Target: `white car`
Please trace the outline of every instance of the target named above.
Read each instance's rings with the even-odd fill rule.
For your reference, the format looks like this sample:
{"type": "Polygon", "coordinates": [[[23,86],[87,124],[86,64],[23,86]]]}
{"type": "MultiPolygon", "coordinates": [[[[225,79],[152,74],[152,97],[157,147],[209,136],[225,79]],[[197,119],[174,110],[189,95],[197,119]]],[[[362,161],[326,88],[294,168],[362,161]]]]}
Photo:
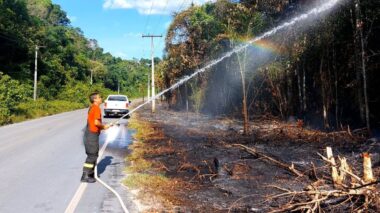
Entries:
{"type": "MultiPolygon", "coordinates": [[[[128,113],[129,111],[129,106],[131,102],[132,101],[129,101],[127,96],[123,95],[109,95],[105,101],[104,102],[104,113],[105,117],[108,117],[112,115],[115,116],[122,116],[128,113]]],[[[129,118],[129,115],[126,117],[129,118]]]]}

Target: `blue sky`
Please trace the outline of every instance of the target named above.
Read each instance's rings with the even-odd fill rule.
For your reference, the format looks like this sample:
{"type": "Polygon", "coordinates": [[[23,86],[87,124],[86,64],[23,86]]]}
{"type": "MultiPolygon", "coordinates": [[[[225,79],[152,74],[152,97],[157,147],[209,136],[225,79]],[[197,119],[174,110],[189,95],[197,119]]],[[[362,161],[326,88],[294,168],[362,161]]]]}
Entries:
{"type": "Polygon", "coordinates": [[[163,35],[163,38],[155,38],[155,57],[162,57],[164,46],[164,39],[167,29],[172,19],[173,12],[177,12],[186,8],[193,2],[196,4],[202,4],[208,0],[52,0],[54,4],[59,4],[67,14],[71,21],[72,26],[81,28],[87,38],[91,38],[96,39],[105,52],[110,52],[112,55],[126,59],[139,58],[150,58],[150,39],[141,37],[142,34],[154,34],[163,35]]]}

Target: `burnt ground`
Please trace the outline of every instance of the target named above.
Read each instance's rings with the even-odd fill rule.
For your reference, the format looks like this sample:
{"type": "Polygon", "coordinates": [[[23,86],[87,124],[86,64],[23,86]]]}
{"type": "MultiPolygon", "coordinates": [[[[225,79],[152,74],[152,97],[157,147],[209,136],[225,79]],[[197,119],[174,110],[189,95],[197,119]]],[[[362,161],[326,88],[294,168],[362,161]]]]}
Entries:
{"type": "MultiPolygon", "coordinates": [[[[166,177],[169,183],[160,185],[159,189],[149,190],[149,183],[139,188],[145,188],[140,198],[156,196],[165,204],[160,207],[153,207],[149,210],[169,210],[175,206],[182,211],[201,212],[267,212],[281,207],[291,200],[288,199],[278,199],[270,196],[282,193],[284,189],[295,191],[300,191],[316,180],[322,180],[325,185],[332,185],[330,170],[326,164],[317,153],[325,154],[325,146],[331,146],[335,156],[345,156],[355,175],[362,176],[362,158],[361,153],[368,151],[371,155],[375,177],[380,177],[380,143],[373,140],[367,140],[361,130],[346,131],[327,133],[302,128],[302,123],[283,122],[273,118],[257,118],[250,122],[251,129],[248,135],[242,135],[242,125],[240,121],[221,117],[217,118],[193,113],[179,112],[168,110],[165,104],[158,104],[158,111],[154,114],[150,113],[148,106],[134,114],[132,122],[139,122],[152,130],[149,134],[141,134],[139,140],[144,141],[143,145],[131,147],[131,152],[143,152],[142,158],[152,163],[152,167],[141,172],[149,174],[158,173],[166,177]],[[249,153],[233,144],[242,144],[248,147],[254,147],[259,152],[289,165],[293,164],[295,168],[303,173],[301,177],[273,163],[249,153]]],[[[351,201],[337,207],[331,203],[320,204],[327,211],[354,211],[356,206],[351,201]]]]}

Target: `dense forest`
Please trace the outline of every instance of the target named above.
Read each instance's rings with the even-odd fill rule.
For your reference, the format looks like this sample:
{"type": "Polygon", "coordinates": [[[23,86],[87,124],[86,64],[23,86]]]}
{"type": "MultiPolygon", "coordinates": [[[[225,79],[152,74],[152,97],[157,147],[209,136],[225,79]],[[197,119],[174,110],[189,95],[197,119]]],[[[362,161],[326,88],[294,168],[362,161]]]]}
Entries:
{"type": "Polygon", "coordinates": [[[25,119],[86,106],[88,105],[87,95],[92,91],[100,91],[104,96],[119,89],[121,93],[136,97],[144,94],[150,60],[143,59],[139,60],[124,60],[114,57],[109,53],[105,53],[96,40],[86,38],[81,30],[70,25],[70,21],[65,12],[58,5],[52,4],[51,0],[0,0],[0,120],[0,124],[9,123],[25,119]],[[36,53],[37,51],[38,82],[37,101],[33,102],[33,83],[36,53]]]}
{"type": "MultiPolygon", "coordinates": [[[[327,130],[354,128],[366,128],[374,130],[380,127],[380,93],[378,92],[380,81],[379,67],[380,63],[380,45],[378,38],[380,31],[380,2],[376,0],[340,0],[337,6],[317,17],[312,17],[253,45],[231,56],[204,73],[167,95],[170,106],[182,110],[188,105],[195,111],[217,115],[232,115],[243,119],[246,131],[250,120],[258,116],[276,116],[286,120],[296,120],[310,127],[327,130]]],[[[229,50],[248,41],[274,27],[323,3],[325,1],[279,0],[268,1],[248,0],[235,1],[220,0],[201,6],[193,6],[175,15],[166,37],[166,51],[162,62],[159,67],[162,78],[161,87],[167,87],[182,77],[188,75],[229,50]]]]}
{"type": "MultiPolygon", "coordinates": [[[[246,128],[250,120],[257,116],[276,116],[286,120],[302,120],[307,126],[328,130],[346,128],[360,128],[377,129],[380,125],[380,97],[377,90],[380,79],[377,70],[379,66],[380,46],[376,39],[380,29],[379,25],[380,3],[376,0],[342,0],[336,7],[318,17],[314,17],[280,32],[251,46],[216,65],[208,72],[202,74],[165,96],[172,107],[182,109],[188,106],[194,111],[217,115],[230,115],[243,118],[246,128]]],[[[96,40],[86,38],[81,30],[72,26],[65,12],[49,0],[0,0],[0,117],[0,124],[8,123],[41,114],[40,109],[78,108],[87,105],[86,95],[91,91],[98,90],[105,94],[118,90],[131,96],[141,96],[145,93],[150,60],[123,60],[105,52],[98,44],[96,40]],[[33,81],[36,51],[38,68],[38,101],[33,101],[33,81]]],[[[166,37],[166,47],[163,59],[157,67],[158,86],[162,89],[170,86],[182,77],[191,73],[226,52],[244,43],[291,18],[320,5],[321,1],[287,0],[275,0],[269,1],[247,0],[235,1],[220,0],[201,6],[194,6],[175,14],[166,37]]]]}

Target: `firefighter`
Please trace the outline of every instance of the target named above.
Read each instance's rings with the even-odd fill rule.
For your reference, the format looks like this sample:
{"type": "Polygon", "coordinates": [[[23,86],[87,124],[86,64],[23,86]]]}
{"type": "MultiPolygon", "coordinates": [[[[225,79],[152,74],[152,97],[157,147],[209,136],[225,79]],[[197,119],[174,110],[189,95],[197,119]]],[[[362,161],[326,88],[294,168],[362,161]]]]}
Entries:
{"type": "Polygon", "coordinates": [[[84,141],[85,149],[87,156],[83,168],[83,174],[81,178],[81,182],[85,182],[92,183],[96,181],[94,175],[94,171],[96,164],[98,156],[99,148],[99,137],[100,131],[108,129],[111,125],[103,124],[102,122],[102,118],[100,106],[102,100],[99,93],[93,92],[89,97],[91,104],[88,113],[87,124],[84,137],[84,141]]]}

